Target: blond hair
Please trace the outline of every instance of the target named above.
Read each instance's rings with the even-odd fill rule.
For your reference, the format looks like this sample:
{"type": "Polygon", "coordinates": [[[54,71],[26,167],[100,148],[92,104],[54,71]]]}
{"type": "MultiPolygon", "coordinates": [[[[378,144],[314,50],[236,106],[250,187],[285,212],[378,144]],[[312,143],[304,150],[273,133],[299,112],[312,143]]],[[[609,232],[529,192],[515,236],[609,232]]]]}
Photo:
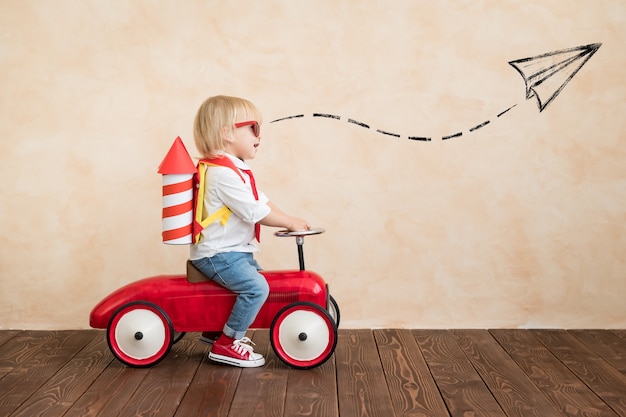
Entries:
{"type": "Polygon", "coordinates": [[[198,150],[204,158],[210,158],[222,154],[225,148],[224,137],[232,131],[235,122],[240,115],[244,115],[247,120],[255,120],[261,123],[261,116],[259,111],[254,104],[247,100],[242,98],[219,95],[206,99],[201,105],[195,117],[194,124],[194,138],[195,144],[198,150]]]}

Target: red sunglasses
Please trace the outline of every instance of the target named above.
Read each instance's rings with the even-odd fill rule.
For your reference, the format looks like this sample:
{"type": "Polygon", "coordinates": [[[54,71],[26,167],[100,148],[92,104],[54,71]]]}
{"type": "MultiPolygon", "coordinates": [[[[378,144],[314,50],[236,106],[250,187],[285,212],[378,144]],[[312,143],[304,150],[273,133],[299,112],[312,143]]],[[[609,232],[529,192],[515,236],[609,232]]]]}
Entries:
{"type": "Polygon", "coordinates": [[[246,126],[251,126],[255,137],[260,137],[260,126],[258,122],[256,121],[246,121],[244,122],[236,123],[235,122],[234,127],[238,128],[246,126]]]}

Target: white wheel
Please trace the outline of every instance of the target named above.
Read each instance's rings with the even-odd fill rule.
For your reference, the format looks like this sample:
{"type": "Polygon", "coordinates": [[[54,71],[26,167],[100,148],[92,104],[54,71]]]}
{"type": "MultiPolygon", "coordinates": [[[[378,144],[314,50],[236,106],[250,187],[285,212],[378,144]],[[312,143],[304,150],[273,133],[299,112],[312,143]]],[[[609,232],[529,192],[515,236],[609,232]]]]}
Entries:
{"type": "Polygon", "coordinates": [[[297,302],[289,305],[282,309],[275,318],[270,329],[270,340],[273,348],[279,358],[290,366],[302,369],[307,369],[321,365],[333,354],[337,340],[337,328],[334,320],[326,310],[316,304],[305,302],[297,302]]]}
{"type": "Polygon", "coordinates": [[[136,302],[122,306],[112,317],[107,330],[107,340],[112,353],[121,361],[129,366],[138,367],[150,366],[162,360],[168,353],[172,345],[174,332],[171,322],[165,313],[157,306],[150,303],[136,302]]]}

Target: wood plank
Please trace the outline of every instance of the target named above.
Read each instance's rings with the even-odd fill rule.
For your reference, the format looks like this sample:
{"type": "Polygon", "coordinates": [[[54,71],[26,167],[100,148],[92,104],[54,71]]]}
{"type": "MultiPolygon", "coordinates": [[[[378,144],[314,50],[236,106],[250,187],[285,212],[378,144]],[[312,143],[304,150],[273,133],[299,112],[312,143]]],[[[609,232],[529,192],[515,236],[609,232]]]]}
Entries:
{"type": "Polygon", "coordinates": [[[284,415],[289,417],[312,416],[339,417],[336,375],[335,357],[333,356],[320,366],[309,370],[289,369],[284,415]]]}
{"type": "Polygon", "coordinates": [[[440,417],[449,415],[446,407],[419,347],[409,330],[386,329],[384,330],[375,330],[374,334],[387,383],[388,384],[395,415],[400,416],[407,416],[440,417]]]}
{"type": "Polygon", "coordinates": [[[619,415],[626,415],[626,376],[603,360],[598,360],[598,356],[590,349],[571,334],[563,330],[528,330],[578,377],[619,415]]]}
{"type": "Polygon", "coordinates": [[[96,381],[85,392],[73,405],[63,417],[75,417],[118,416],[124,409],[135,391],[151,371],[147,368],[134,368],[128,367],[117,360],[112,360],[109,365],[96,381]]]}
{"type": "Polygon", "coordinates": [[[14,334],[10,337],[11,333],[2,331],[6,334],[7,341],[11,342],[0,345],[0,397],[6,390],[8,383],[3,384],[1,378],[8,374],[22,364],[28,362],[51,337],[54,337],[54,331],[42,331],[40,332],[24,331],[14,334]]]}
{"type": "Polygon", "coordinates": [[[276,416],[283,416],[289,368],[286,364],[279,360],[271,348],[268,330],[254,330],[253,339],[256,345],[254,350],[264,355],[266,362],[263,367],[242,369],[238,386],[234,396],[229,415],[234,417],[249,416],[253,417],[276,416]]]}
{"type": "Polygon", "coordinates": [[[337,347],[335,353],[337,372],[337,381],[339,408],[339,414],[344,416],[393,417],[394,413],[389,392],[373,335],[370,330],[346,330],[340,329],[337,347]]]}
{"type": "Polygon", "coordinates": [[[622,339],[625,339],[626,341],[626,329],[614,329],[610,331],[622,339]]]}
{"type": "Polygon", "coordinates": [[[23,416],[173,416],[335,416],[464,416],[565,415],[571,417],[613,417],[626,415],[626,375],[621,371],[626,343],[626,330],[393,330],[342,330],[335,355],[321,367],[306,371],[293,369],[278,360],[271,349],[268,330],[251,334],[258,344],[255,349],[265,355],[268,363],[264,368],[244,369],[210,363],[206,357],[208,346],[197,341],[199,334],[190,334],[172,349],[167,358],[151,369],[129,368],[117,361],[109,351],[103,331],[0,331],[0,415],[23,416]],[[548,400],[552,409],[542,404],[548,400]]]}
{"type": "MultiPolygon", "coordinates": [[[[210,361],[207,356],[209,349],[206,344],[201,363],[188,388],[175,414],[176,417],[200,416],[207,417],[226,417],[229,413],[231,404],[237,388],[242,368],[218,365],[210,361]]],[[[185,336],[197,340],[200,334],[193,334],[185,336]]]]}
{"type": "Polygon", "coordinates": [[[193,377],[202,361],[206,345],[194,338],[184,338],[173,346],[167,357],[157,364],[151,367],[149,373],[137,388],[126,406],[122,410],[118,417],[135,416],[168,417],[174,415],[187,389],[189,382],[193,377]]]}
{"type": "Polygon", "coordinates": [[[93,337],[93,334],[81,331],[56,331],[52,332],[26,331],[15,339],[21,339],[16,345],[27,347],[25,351],[20,353],[17,357],[8,358],[9,361],[16,359],[16,366],[13,370],[0,380],[1,387],[0,396],[0,415],[8,415],[17,409],[35,392],[66,364],[68,360],[85,347],[93,337]]]}
{"type": "Polygon", "coordinates": [[[47,416],[54,417],[63,415],[82,395],[85,391],[99,376],[114,358],[110,353],[102,331],[91,330],[84,333],[91,334],[92,338],[88,345],[72,358],[21,406],[15,412],[11,417],[22,417],[47,416]]]}
{"type": "MultiPolygon", "coordinates": [[[[16,348],[16,344],[20,344],[19,339],[14,339],[23,332],[22,331],[12,330],[4,330],[0,332],[0,380],[7,374],[11,372],[14,368],[16,363],[14,359],[19,349],[16,348]]],[[[1,381],[0,383],[0,388],[2,388],[1,381]]],[[[0,392],[4,392],[1,389],[0,392]]]]}
{"type": "Polygon", "coordinates": [[[493,336],[534,383],[561,413],[573,417],[581,416],[592,417],[618,417],[615,413],[602,401],[555,356],[528,331],[524,330],[495,329],[489,331],[493,336]]]}
{"type": "Polygon", "coordinates": [[[587,329],[583,330],[570,330],[569,332],[597,354],[613,366],[623,374],[626,374],[626,340],[621,338],[614,333],[608,330],[592,329],[587,329]]]}
{"type": "Polygon", "coordinates": [[[22,330],[0,330],[0,346],[4,345],[5,344],[16,336],[23,332],[22,330]]]}
{"type": "Polygon", "coordinates": [[[566,416],[555,408],[552,404],[502,348],[487,330],[454,330],[453,333],[459,345],[490,390],[508,417],[519,416],[533,416],[537,417],[554,416],[566,416]]]}
{"type": "Polygon", "coordinates": [[[421,349],[426,361],[446,403],[451,416],[458,417],[473,415],[495,417],[507,417],[494,398],[491,393],[457,343],[452,332],[444,330],[413,330],[412,332],[421,349]]]}

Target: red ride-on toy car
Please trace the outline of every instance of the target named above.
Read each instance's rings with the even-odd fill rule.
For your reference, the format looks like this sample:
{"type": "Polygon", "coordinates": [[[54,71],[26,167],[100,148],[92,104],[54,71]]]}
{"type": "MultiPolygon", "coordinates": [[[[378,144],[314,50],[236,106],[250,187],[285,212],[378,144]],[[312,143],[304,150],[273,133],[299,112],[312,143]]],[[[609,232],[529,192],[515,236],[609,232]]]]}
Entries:
{"type": "MultiPolygon", "coordinates": [[[[146,367],[156,364],[168,354],[172,346],[182,338],[186,332],[220,332],[226,322],[236,299],[235,294],[207,278],[187,261],[187,274],[150,277],[131,283],[113,292],[96,305],[90,315],[90,326],[94,328],[106,328],[108,345],[114,356],[122,362],[133,367],[146,367]]],[[[337,332],[340,316],[338,305],[331,295],[323,278],[314,272],[305,270],[303,250],[304,236],[324,233],[324,229],[314,229],[304,232],[277,231],[276,236],[292,236],[296,238],[300,270],[270,271],[261,271],[269,283],[271,293],[250,328],[270,329],[270,339],[272,347],[278,357],[287,364],[296,368],[307,369],[319,366],[332,356],[337,342],[337,332]]]]}

